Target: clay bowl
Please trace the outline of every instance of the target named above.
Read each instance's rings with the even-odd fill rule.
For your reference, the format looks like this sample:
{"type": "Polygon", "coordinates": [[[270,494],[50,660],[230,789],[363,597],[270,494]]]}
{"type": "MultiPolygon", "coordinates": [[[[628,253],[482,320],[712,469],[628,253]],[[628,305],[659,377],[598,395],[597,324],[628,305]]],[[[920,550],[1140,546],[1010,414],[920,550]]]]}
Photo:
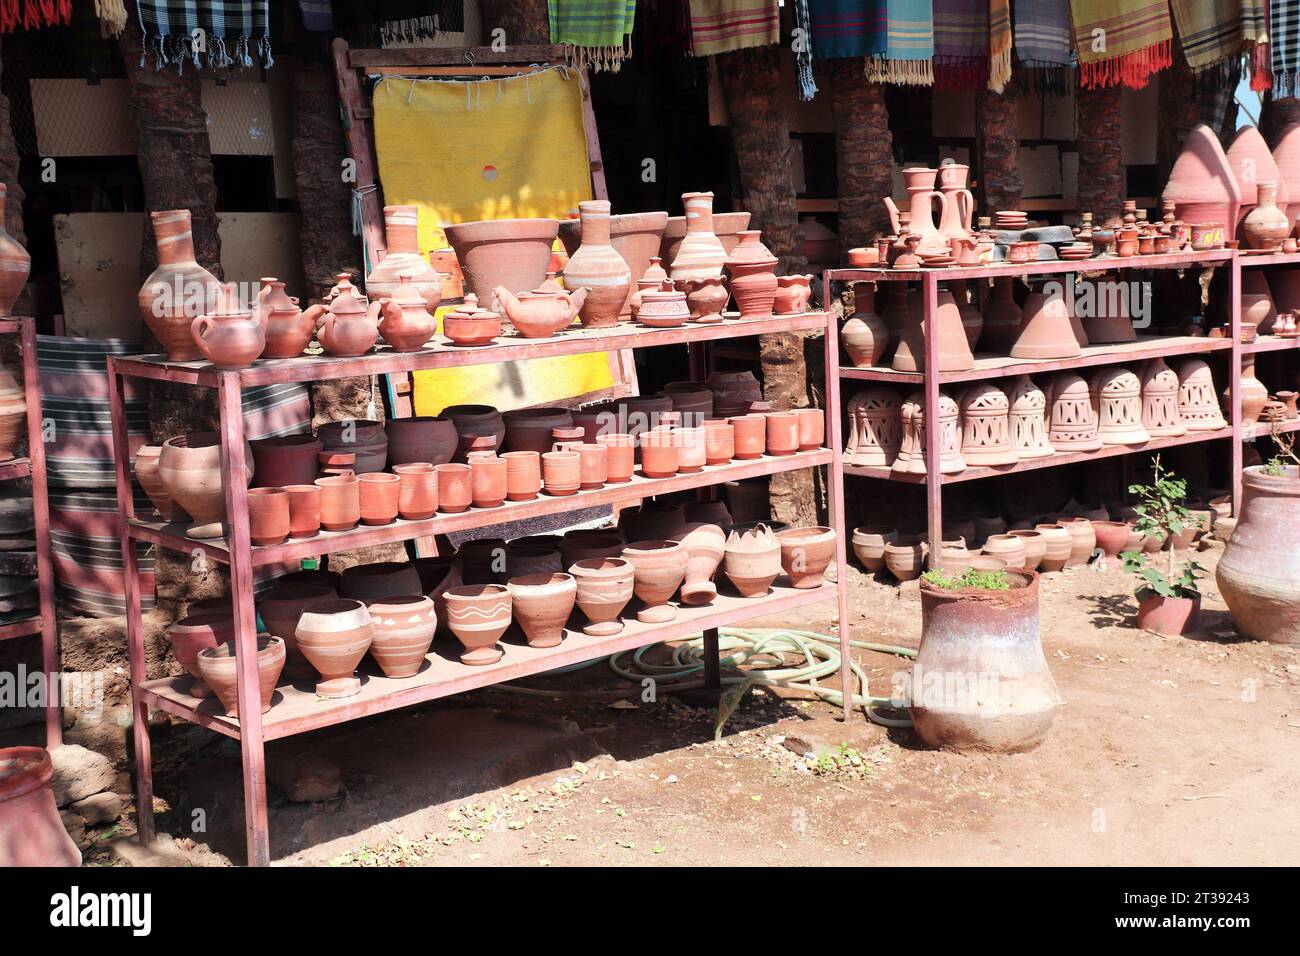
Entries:
{"type": "Polygon", "coordinates": [[[511,597],[513,613],[530,647],[544,648],[558,646],[564,636],[564,627],[575,604],[577,587],[574,577],[568,573],[557,572],[524,575],[511,578],[507,584],[511,597]]]}
{"type": "MultiPolygon", "coordinates": [[[[216,694],[228,716],[238,717],[237,662],[234,640],[212,647],[205,648],[198,653],[198,667],[202,679],[216,694]]],[[[284,641],[276,637],[263,637],[258,639],[257,665],[260,706],[262,714],[269,711],[276,686],[285,662],[286,654],[284,641]]]]}
{"type": "Polygon", "coordinates": [[[822,584],[824,572],[834,556],[836,536],[834,530],[828,527],[791,528],[776,535],[781,549],[781,564],[793,587],[802,589],[815,588],[822,584]]]}

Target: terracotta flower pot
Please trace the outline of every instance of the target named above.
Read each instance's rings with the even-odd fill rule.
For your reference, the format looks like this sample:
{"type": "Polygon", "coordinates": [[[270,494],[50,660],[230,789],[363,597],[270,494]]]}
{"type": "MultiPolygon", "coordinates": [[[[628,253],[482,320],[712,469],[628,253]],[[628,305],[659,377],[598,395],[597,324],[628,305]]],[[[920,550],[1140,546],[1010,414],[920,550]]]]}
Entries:
{"type": "Polygon", "coordinates": [[[1097,546],[1109,557],[1116,557],[1122,553],[1128,545],[1132,528],[1126,522],[1118,521],[1095,521],[1091,522],[1097,546]]]}
{"type": "Polygon", "coordinates": [[[794,410],[798,423],[798,451],[810,451],[820,449],[825,441],[825,410],[814,408],[803,408],[794,410]]]}
{"type": "Polygon", "coordinates": [[[1046,543],[1043,533],[1037,530],[1024,528],[1010,530],[1008,534],[1019,539],[1024,548],[1025,553],[1024,570],[1038,570],[1046,555],[1046,543]]]}
{"type": "Polygon", "coordinates": [[[774,313],[778,315],[799,315],[807,312],[811,294],[811,274],[777,276],[777,289],[773,306],[774,313]]]}
{"type": "Polygon", "coordinates": [[[203,680],[198,665],[198,653],[204,649],[218,646],[234,638],[234,624],[231,612],[227,609],[220,611],[199,611],[191,613],[177,621],[168,631],[174,657],[193,679],[189,692],[190,696],[201,699],[213,696],[213,692],[203,680]]]}
{"type": "Polygon", "coordinates": [[[348,599],[326,599],[307,606],[302,613],[295,633],[300,650],[321,676],[315,687],[316,696],[332,699],[354,696],[361,691],[361,681],[353,674],[372,643],[373,629],[370,615],[363,601],[348,599]]]}
{"type": "Polygon", "coordinates": [[[1069,561],[1073,547],[1073,538],[1066,529],[1054,523],[1043,523],[1035,526],[1035,530],[1040,532],[1044,541],[1044,555],[1039,567],[1040,571],[1061,571],[1069,561]]]}
{"type": "Polygon", "coordinates": [[[635,438],[625,433],[599,435],[595,442],[606,447],[606,481],[610,483],[623,483],[630,480],[635,470],[635,438]]]}
{"type": "Polygon", "coordinates": [[[460,513],[468,509],[472,501],[472,473],[469,465],[460,463],[448,463],[435,466],[438,488],[438,511],[442,513],[460,513]]]}
{"type": "Polygon", "coordinates": [[[704,425],[705,440],[705,456],[707,465],[722,465],[730,463],[735,454],[734,435],[734,427],[729,423],[719,423],[704,425]]]}
{"type": "Polygon", "coordinates": [[[616,557],[578,559],[568,570],[576,582],[576,603],[590,621],[583,629],[588,636],[609,636],[618,633],[624,628],[619,616],[634,594],[635,569],[629,560],[616,557]]]}
{"type": "Polygon", "coordinates": [[[1096,547],[1096,537],[1089,519],[1080,517],[1065,519],[1057,523],[1071,535],[1071,551],[1066,566],[1072,567],[1086,565],[1091,557],[1096,547]]]}
{"type": "MultiPolygon", "coordinates": [[[[215,432],[177,436],[165,442],[159,460],[159,475],[172,499],[192,517],[195,523],[186,530],[188,536],[200,539],[218,537],[223,534],[222,522],[226,519],[225,497],[220,458],[220,438],[215,432]]],[[[246,484],[251,480],[253,473],[251,450],[246,446],[247,463],[244,478],[246,484]]]]}
{"type": "Polygon", "coordinates": [[[536,498],[541,488],[541,455],[536,451],[511,451],[500,456],[506,462],[506,498],[511,501],[530,500],[536,498]]]}
{"type": "Polygon", "coordinates": [[[581,484],[581,459],[578,451],[568,450],[546,452],[541,456],[543,484],[547,494],[554,496],[568,496],[576,493],[581,484]]]}
{"type": "Polygon", "coordinates": [[[433,464],[426,462],[412,462],[393,466],[393,472],[399,478],[398,497],[398,515],[405,520],[424,520],[432,517],[437,510],[439,502],[437,473],[433,464]]]}
{"type": "Polygon", "coordinates": [[[681,542],[670,540],[653,540],[631,543],[623,550],[623,556],[635,569],[634,592],[645,606],[637,613],[637,620],[646,623],[661,623],[673,620],[676,616],[676,608],[667,603],[680,587],[685,575],[687,560],[687,550],[681,542]]]}
{"type": "Polygon", "coordinates": [[[670,430],[663,428],[645,431],[640,436],[640,445],[642,472],[646,478],[662,478],[671,477],[678,472],[678,450],[670,430]]]}
{"type": "Polygon", "coordinates": [[[387,466],[392,467],[397,465],[413,463],[443,464],[451,461],[457,450],[460,441],[454,421],[444,416],[419,416],[409,418],[389,419],[384,426],[387,437],[387,466]]]}
{"type": "Polygon", "coordinates": [[[884,568],[884,556],[885,546],[897,538],[897,529],[882,525],[866,525],[854,529],[852,533],[852,546],[856,557],[868,572],[877,572],[884,568]]]}
{"type": "Polygon", "coordinates": [[[401,678],[414,676],[421,668],[434,638],[438,623],[433,600],[421,594],[387,598],[370,603],[367,609],[371,618],[372,638],[370,653],[388,678],[401,678]]]}
{"type": "Polygon", "coordinates": [[[385,525],[395,520],[399,512],[400,500],[400,476],[388,473],[371,473],[358,476],[359,484],[359,502],[361,522],[367,525],[385,525]]]}
{"type": "Polygon", "coordinates": [[[475,455],[469,462],[471,473],[471,494],[473,506],[480,508],[493,508],[502,506],[507,494],[507,479],[508,463],[504,458],[485,455],[475,455]]]}
{"type": "Polygon", "coordinates": [[[826,527],[791,528],[776,535],[780,549],[781,566],[795,588],[804,589],[819,587],[823,582],[825,570],[834,557],[836,536],[833,529],[826,527]]]}
{"type": "Polygon", "coordinates": [[[677,472],[687,474],[703,471],[707,459],[706,436],[703,428],[680,428],[673,428],[673,440],[677,454],[677,472]]]}
{"type": "Polygon", "coordinates": [[[725,554],[726,536],[719,525],[709,523],[693,522],[685,525],[672,538],[682,543],[686,550],[685,576],[681,588],[681,602],[686,605],[700,605],[710,603],[718,594],[713,578],[725,554]]]}
{"type": "MultiPolygon", "coordinates": [[[[768,421],[765,415],[751,414],[734,417],[728,420],[733,429],[734,457],[739,460],[750,460],[759,458],[766,452],[768,421]]],[[[795,445],[797,448],[797,421],[795,425],[795,445]]],[[[790,427],[786,425],[787,432],[790,427]]],[[[778,422],[777,428],[781,427],[778,422]]]]}
{"type": "Polygon", "coordinates": [[[760,524],[755,528],[742,534],[732,531],[727,541],[723,567],[728,578],[742,597],[751,598],[765,595],[776,578],[781,572],[781,554],[780,545],[774,533],[765,524],[760,524]]]}
{"type": "Polygon", "coordinates": [[[888,542],[883,549],[884,563],[890,574],[897,580],[901,582],[913,580],[919,577],[923,571],[929,547],[916,536],[897,536],[894,541],[888,542]]]}
{"type": "Polygon", "coordinates": [[[282,488],[253,488],[248,491],[247,504],[251,543],[255,546],[265,546],[283,543],[289,537],[290,527],[289,498],[287,492],[282,488]]]}
{"type": "Polygon", "coordinates": [[[984,554],[1000,558],[1006,561],[1008,568],[1024,571],[1026,562],[1026,553],[1024,544],[1019,537],[1004,533],[989,536],[985,541],[982,550],[984,554]]]}
{"type": "Polygon", "coordinates": [[[502,658],[503,652],[495,646],[512,621],[512,604],[510,592],[504,584],[484,584],[454,587],[445,592],[448,626],[466,649],[460,656],[461,663],[472,665],[484,665],[494,663],[502,658]]]}
{"type": "MultiPolygon", "coordinates": [[[[229,717],[238,717],[237,666],[234,640],[201,650],[198,655],[198,666],[202,680],[213,690],[229,717]]],[[[263,714],[270,710],[275,689],[286,660],[285,642],[277,637],[262,637],[257,640],[257,662],[260,710],[263,714]]]]}
{"type": "Polygon", "coordinates": [[[254,471],[253,487],[286,487],[290,485],[306,485],[314,481],[318,474],[318,457],[324,446],[319,439],[309,434],[256,439],[250,442],[254,471]]]}
{"type": "Polygon", "coordinates": [[[0,866],[6,869],[22,867],[76,867],[82,864],[81,852],[64,827],[52,789],[53,763],[47,750],[37,747],[9,747],[0,749],[0,830],[6,837],[0,844],[0,866]]]}
{"type": "Polygon", "coordinates": [[[1137,615],[1137,624],[1140,629],[1168,637],[1178,637],[1196,630],[1199,622],[1200,594],[1190,597],[1166,597],[1146,589],[1141,589],[1137,596],[1139,603],[1137,615]]]}
{"type": "Polygon", "coordinates": [[[549,407],[511,410],[503,413],[505,432],[503,447],[509,451],[532,451],[540,454],[552,449],[552,429],[572,427],[574,423],[573,413],[569,409],[549,407]]]}
{"type": "MultiPolygon", "coordinates": [[[[192,322],[198,315],[208,312],[218,297],[220,286],[215,276],[196,262],[192,236],[191,213],[188,209],[150,212],[158,255],[158,266],[145,280],[138,293],[138,306],[144,322],[161,344],[169,360],[182,362],[198,360],[202,355],[192,335],[192,322]]],[[[5,248],[20,266],[20,259],[12,249],[17,245],[6,233],[5,248]]],[[[12,282],[23,270],[16,269],[3,275],[12,282]]],[[[15,300],[26,279],[24,274],[12,295],[15,300]]],[[[8,296],[8,288],[0,292],[0,306],[8,296]]]]}
{"type": "Polygon", "coordinates": [[[354,474],[345,474],[316,479],[314,483],[320,490],[320,526],[327,531],[344,531],[355,528],[361,517],[360,502],[360,485],[358,477],[354,474]]]}
{"type": "Polygon", "coordinates": [[[377,421],[363,420],[345,420],[320,424],[317,429],[317,437],[321,440],[324,450],[355,454],[353,470],[358,474],[381,472],[387,467],[388,451],[388,437],[383,424],[377,421]]]}
{"type": "Polygon", "coordinates": [[[297,646],[296,632],[300,617],[307,606],[338,597],[335,587],[321,583],[278,583],[257,600],[257,609],[266,629],[270,634],[283,640],[285,644],[286,660],[283,673],[288,680],[295,682],[312,678],[316,672],[297,646]]]}
{"type": "Polygon", "coordinates": [[[497,452],[505,435],[505,424],[500,412],[491,406],[481,405],[456,405],[443,409],[443,415],[453,421],[460,437],[460,441],[455,459],[458,463],[466,461],[469,453],[477,451],[497,452]]]}
{"type": "Polygon", "coordinates": [[[784,411],[782,412],[769,412],[766,416],[766,434],[765,441],[767,454],[781,456],[795,453],[799,447],[799,418],[795,411],[784,411]]]}
{"type": "Polygon", "coordinates": [[[575,604],[577,589],[576,582],[572,575],[565,573],[541,573],[510,578],[508,585],[514,616],[526,636],[530,647],[544,648],[558,646],[563,638],[565,624],[575,604]]]}

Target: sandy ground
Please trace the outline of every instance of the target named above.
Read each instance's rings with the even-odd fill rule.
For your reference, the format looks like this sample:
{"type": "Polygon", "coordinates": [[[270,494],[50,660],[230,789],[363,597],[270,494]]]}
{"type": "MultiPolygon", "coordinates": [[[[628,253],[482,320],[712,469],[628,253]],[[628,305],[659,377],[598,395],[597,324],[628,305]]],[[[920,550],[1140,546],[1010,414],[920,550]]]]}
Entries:
{"type": "MultiPolygon", "coordinates": [[[[1300,650],[1239,640],[1217,594],[1207,594],[1202,632],[1183,639],[1164,639],[1134,629],[1128,577],[1114,567],[1045,576],[1042,589],[1043,645],[1064,701],[1046,743],[1033,752],[1011,756],[964,756],[922,749],[911,730],[887,730],[858,718],[845,726],[830,705],[753,689],[714,742],[715,708],[684,703],[667,694],[647,703],[603,666],[528,684],[589,695],[533,698],[492,690],[273,745],[267,750],[272,773],[306,756],[324,756],[343,770],[344,795],[319,804],[290,803],[272,786],[273,857],[288,865],[859,864],[1294,864],[1300,854],[1300,816],[1294,812],[1294,794],[1300,786],[1300,650]],[[786,746],[786,740],[851,748],[834,766],[812,762],[786,746]]],[[[191,863],[218,864],[244,859],[237,749],[193,727],[156,733],[160,824],[191,863]],[[187,833],[197,807],[208,822],[204,834],[187,833]]],[[[851,570],[854,638],[915,647],[920,633],[918,586],[883,583],[851,570]]],[[[887,693],[890,676],[909,662],[869,651],[859,656],[872,675],[872,693],[887,693]]],[[[828,630],[830,607],[776,623],[828,630]]],[[[1214,552],[1197,557],[1212,568],[1214,552]]]]}

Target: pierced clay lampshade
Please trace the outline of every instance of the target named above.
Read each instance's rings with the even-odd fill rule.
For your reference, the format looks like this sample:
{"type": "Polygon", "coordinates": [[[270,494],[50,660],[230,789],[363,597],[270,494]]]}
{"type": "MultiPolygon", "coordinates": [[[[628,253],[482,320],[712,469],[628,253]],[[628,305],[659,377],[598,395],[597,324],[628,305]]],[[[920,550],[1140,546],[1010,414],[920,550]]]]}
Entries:
{"type": "Polygon", "coordinates": [[[856,393],[847,405],[849,434],[845,449],[844,461],[856,465],[887,467],[893,464],[898,455],[902,442],[901,398],[895,389],[885,386],[872,386],[856,393]]]}
{"type": "Polygon", "coordinates": [[[1078,357],[1082,352],[1073,325],[1065,297],[1056,290],[1045,292],[1050,284],[1044,283],[1031,291],[1024,304],[1021,330],[1009,354],[1014,358],[1031,359],[1049,359],[1078,357]]]}
{"type": "Polygon", "coordinates": [[[1176,367],[1179,381],[1178,404],[1179,418],[1189,431],[1219,430],[1227,425],[1221,411],[1210,367],[1205,361],[1198,359],[1187,359],[1176,367]]]}
{"type": "Polygon", "coordinates": [[[1108,344],[1136,341],[1137,334],[1130,318],[1126,289],[1131,288],[1131,284],[1122,284],[1111,277],[1098,281],[1080,281],[1079,297],[1076,303],[1076,311],[1080,310],[1080,302],[1087,306],[1081,310],[1087,315],[1082,320],[1082,326],[1089,342],[1095,344],[1108,344]]]}
{"type": "Polygon", "coordinates": [[[962,434],[961,453],[963,460],[969,465],[997,466],[1017,463],[1019,457],[1011,442],[1009,419],[1010,403],[1005,393],[990,381],[972,385],[963,395],[960,404],[962,434]]]}
{"type": "Polygon", "coordinates": [[[1046,418],[1047,400],[1045,394],[1028,375],[1018,377],[1010,388],[1008,399],[1010,404],[1009,423],[1011,445],[1020,459],[1027,459],[1045,457],[1054,453],[1054,449],[1048,439],[1046,418]]]}
{"type": "Polygon", "coordinates": [[[1159,357],[1149,362],[1142,377],[1141,387],[1142,397],[1142,424],[1151,437],[1174,437],[1184,435],[1187,430],[1179,415],[1178,406],[1179,381],[1176,373],[1159,357]]]}
{"type": "MultiPolygon", "coordinates": [[[[903,440],[899,453],[892,467],[895,472],[906,474],[925,474],[927,470],[924,393],[919,390],[908,396],[902,405],[903,440]]],[[[949,396],[941,392],[939,417],[940,433],[940,474],[959,473],[966,467],[960,451],[959,409],[956,402],[949,396]]]]}
{"type": "Polygon", "coordinates": [[[939,371],[962,371],[974,368],[974,361],[961,319],[959,308],[951,291],[942,286],[938,289],[936,314],[929,320],[923,318],[923,293],[908,296],[909,306],[908,314],[892,364],[893,369],[899,371],[923,371],[925,360],[925,336],[932,333],[938,334],[938,351],[939,371]]]}
{"type": "Polygon", "coordinates": [[[1241,195],[1241,205],[1238,224],[1256,207],[1258,200],[1257,188],[1260,182],[1277,183],[1275,199],[1277,205],[1284,209],[1289,201],[1289,192],[1264,138],[1255,126],[1243,126],[1236,134],[1225,154],[1241,195]]]}
{"type": "Polygon", "coordinates": [[[1051,391],[1052,398],[1048,438],[1056,452],[1089,451],[1099,449],[1102,443],[1097,434],[1097,418],[1092,403],[1087,383],[1080,377],[1072,373],[1063,373],[1054,380],[1051,391]]]}
{"type": "Polygon", "coordinates": [[[1236,225],[1240,218],[1241,191],[1217,136],[1209,126],[1201,124],[1190,130],[1184,141],[1183,149],[1173,167],[1161,199],[1174,201],[1176,216],[1188,225],[1218,223],[1224,224],[1227,239],[1235,238],[1236,225]]]}
{"type": "Polygon", "coordinates": [[[1090,387],[1091,399],[1098,416],[1098,436],[1104,444],[1115,445],[1143,444],[1151,439],[1142,424],[1141,387],[1137,375],[1125,367],[1103,368],[1092,376],[1090,387]]]}

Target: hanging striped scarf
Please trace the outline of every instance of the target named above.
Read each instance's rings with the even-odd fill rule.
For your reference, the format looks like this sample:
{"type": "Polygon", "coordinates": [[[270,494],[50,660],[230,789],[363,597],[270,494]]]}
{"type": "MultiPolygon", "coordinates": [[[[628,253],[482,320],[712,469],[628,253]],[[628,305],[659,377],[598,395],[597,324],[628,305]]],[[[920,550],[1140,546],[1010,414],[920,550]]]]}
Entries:
{"type": "Polygon", "coordinates": [[[137,7],[141,29],[146,41],[142,52],[142,64],[150,51],[154,54],[157,70],[174,62],[179,71],[186,60],[191,60],[195,66],[222,69],[259,65],[266,69],[273,65],[268,23],[269,17],[267,0],[138,0],[137,7]],[[203,41],[201,47],[192,39],[196,31],[202,31],[203,41]]]}
{"type": "Polygon", "coordinates": [[[1167,0],[1070,0],[1074,42],[1079,61],[1079,86],[1084,89],[1121,85],[1136,89],[1145,87],[1152,73],[1172,65],[1172,27],[1167,0]]]}
{"type": "Polygon", "coordinates": [[[568,59],[580,66],[588,67],[597,72],[603,71],[618,72],[624,59],[631,57],[631,40],[635,17],[635,0],[547,0],[551,43],[565,46],[568,59]]]}
{"type": "Polygon", "coordinates": [[[1266,0],[1170,0],[1183,51],[1189,66],[1194,73],[1201,73],[1254,50],[1255,45],[1266,37],[1266,0]]]}
{"type": "Polygon", "coordinates": [[[884,0],[808,0],[811,22],[813,55],[819,59],[851,58],[872,56],[885,53],[886,16],[884,0]]]}
{"type": "Polygon", "coordinates": [[[931,0],[885,0],[887,27],[885,51],[868,59],[865,73],[871,81],[910,85],[933,85],[934,73],[932,64],[934,32],[931,0]]]}
{"type": "Polygon", "coordinates": [[[933,0],[933,63],[935,88],[941,90],[974,90],[983,87],[989,78],[989,0],[933,0]]]}
{"type": "Polygon", "coordinates": [[[1283,97],[1295,96],[1300,85],[1296,82],[1300,71],[1300,2],[1296,0],[1271,0],[1269,7],[1269,37],[1271,49],[1271,66],[1274,96],[1283,97]]]}
{"type": "Polygon", "coordinates": [[[777,0],[690,0],[691,50],[695,56],[714,55],[746,48],[776,44],[779,39],[779,12],[777,0]]]}
{"type": "Polygon", "coordinates": [[[1014,29],[1016,54],[1029,87],[1039,92],[1064,95],[1068,86],[1069,72],[1072,67],[1070,17],[1068,5],[1062,0],[1016,0],[1014,29]]]}
{"type": "Polygon", "coordinates": [[[0,32],[9,33],[21,28],[26,29],[36,29],[47,26],[67,26],[71,21],[71,0],[0,0],[0,32]]]}
{"type": "Polygon", "coordinates": [[[990,69],[988,87],[993,92],[1002,93],[1011,77],[1013,37],[1011,19],[1010,0],[990,0],[989,11],[989,39],[990,69]]]}
{"type": "Polygon", "coordinates": [[[797,74],[800,88],[799,96],[802,101],[810,101],[818,91],[812,69],[812,36],[810,14],[807,0],[794,0],[795,18],[797,37],[792,39],[792,46],[795,50],[797,74]]]}

